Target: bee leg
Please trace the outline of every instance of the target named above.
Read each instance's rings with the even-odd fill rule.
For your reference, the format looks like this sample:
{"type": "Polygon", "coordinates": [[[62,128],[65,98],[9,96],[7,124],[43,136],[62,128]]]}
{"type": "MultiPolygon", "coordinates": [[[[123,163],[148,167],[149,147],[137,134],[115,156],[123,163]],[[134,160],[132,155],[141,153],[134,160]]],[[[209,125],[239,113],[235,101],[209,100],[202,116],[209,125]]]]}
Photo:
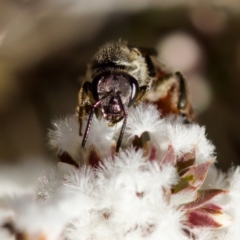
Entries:
{"type": "Polygon", "coordinates": [[[85,107],[83,103],[84,102],[83,95],[83,91],[84,91],[83,87],[81,87],[78,95],[78,105],[77,110],[76,110],[79,123],[79,135],[82,136],[82,124],[85,117],[85,107]]]}
{"type": "Polygon", "coordinates": [[[120,152],[119,151],[122,141],[123,135],[125,130],[128,116],[128,113],[125,108],[123,104],[120,96],[118,95],[120,94],[117,94],[120,105],[121,108],[124,114],[123,117],[124,120],[123,121],[122,127],[120,133],[117,144],[116,148],[116,152],[120,152]]]}
{"type": "Polygon", "coordinates": [[[179,110],[179,114],[183,119],[185,124],[189,124],[191,122],[187,115],[188,111],[190,111],[191,109],[191,107],[188,106],[187,106],[188,102],[187,89],[185,80],[183,76],[180,72],[176,72],[175,74],[179,82],[179,97],[177,106],[179,110]],[[189,107],[190,109],[190,110],[187,109],[187,107],[189,107]]]}
{"type": "Polygon", "coordinates": [[[127,119],[128,115],[127,112],[125,112],[124,117],[123,123],[120,133],[117,144],[116,148],[116,152],[120,152],[119,151],[122,141],[123,135],[126,127],[127,119]]]}
{"type": "Polygon", "coordinates": [[[91,83],[86,81],[80,89],[78,96],[78,106],[76,112],[77,110],[77,115],[79,123],[79,135],[82,136],[82,125],[85,118],[86,112],[86,105],[89,101],[89,95],[91,87],[91,83]]]}
{"type": "Polygon", "coordinates": [[[147,85],[143,85],[145,86],[141,86],[139,89],[139,92],[137,97],[135,105],[136,105],[143,100],[144,97],[149,89],[149,86],[147,85]]]}
{"type": "Polygon", "coordinates": [[[105,96],[96,102],[93,106],[90,112],[86,128],[82,142],[82,147],[84,147],[87,141],[90,130],[91,125],[95,108],[97,108],[99,105],[108,95],[105,95],[105,96]]]}

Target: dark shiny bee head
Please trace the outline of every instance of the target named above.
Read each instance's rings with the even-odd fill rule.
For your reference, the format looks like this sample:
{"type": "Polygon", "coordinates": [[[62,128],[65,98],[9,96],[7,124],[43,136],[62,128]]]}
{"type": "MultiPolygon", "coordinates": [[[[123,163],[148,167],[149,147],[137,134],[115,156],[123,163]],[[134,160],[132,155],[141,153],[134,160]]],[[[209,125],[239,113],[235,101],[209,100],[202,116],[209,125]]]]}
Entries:
{"type": "Polygon", "coordinates": [[[100,105],[104,118],[113,123],[115,123],[119,121],[123,118],[125,113],[130,106],[134,103],[138,95],[139,87],[137,80],[128,74],[123,72],[104,72],[94,77],[92,84],[92,94],[96,102],[101,101],[100,105]]]}

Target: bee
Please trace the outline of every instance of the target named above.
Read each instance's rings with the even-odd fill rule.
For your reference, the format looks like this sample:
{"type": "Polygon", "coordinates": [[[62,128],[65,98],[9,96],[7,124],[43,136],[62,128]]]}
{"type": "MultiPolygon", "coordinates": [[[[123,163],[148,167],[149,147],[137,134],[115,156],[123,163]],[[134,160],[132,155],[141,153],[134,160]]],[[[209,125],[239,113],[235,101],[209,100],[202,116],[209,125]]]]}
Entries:
{"type": "Polygon", "coordinates": [[[121,40],[116,42],[108,43],[101,47],[96,53],[90,61],[88,65],[85,79],[86,79],[79,91],[77,113],[79,124],[79,135],[82,135],[83,122],[87,113],[88,117],[87,125],[84,131],[82,146],[84,147],[88,138],[94,113],[99,112],[109,123],[109,127],[123,120],[115,151],[119,151],[127,122],[129,108],[137,105],[140,101],[152,102],[157,105],[163,115],[173,113],[182,117],[185,123],[190,123],[193,119],[193,113],[189,99],[185,80],[180,72],[174,73],[168,73],[164,66],[157,61],[157,53],[154,49],[148,48],[138,48],[127,44],[127,42],[121,40]]]}

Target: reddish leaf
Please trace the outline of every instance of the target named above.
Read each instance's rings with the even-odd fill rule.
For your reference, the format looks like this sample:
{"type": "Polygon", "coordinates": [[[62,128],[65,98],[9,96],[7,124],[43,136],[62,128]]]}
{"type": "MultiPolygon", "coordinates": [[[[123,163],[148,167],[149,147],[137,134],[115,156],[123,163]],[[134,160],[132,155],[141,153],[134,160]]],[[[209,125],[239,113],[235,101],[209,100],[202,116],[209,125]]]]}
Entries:
{"type": "Polygon", "coordinates": [[[233,221],[233,219],[228,215],[221,212],[213,213],[210,212],[204,209],[199,208],[201,209],[196,209],[192,211],[191,211],[187,214],[189,223],[191,227],[200,227],[215,228],[219,228],[231,225],[233,221]]]}
{"type": "Polygon", "coordinates": [[[195,227],[203,227],[214,228],[218,228],[222,227],[222,224],[218,222],[214,219],[213,219],[211,214],[209,214],[206,212],[202,210],[198,209],[195,210],[188,213],[188,220],[191,225],[195,227]]]}
{"type": "Polygon", "coordinates": [[[213,203],[208,203],[206,204],[205,204],[200,208],[204,209],[202,208],[207,209],[211,209],[217,211],[221,211],[222,209],[223,208],[213,203]]]}
{"type": "Polygon", "coordinates": [[[209,169],[209,167],[212,162],[210,162],[212,161],[204,163],[195,165],[181,172],[180,173],[181,178],[183,178],[183,179],[189,176],[192,176],[191,180],[189,182],[190,185],[196,187],[196,188],[200,188],[204,181],[206,176],[209,169]]]}
{"type": "MultiPolygon", "coordinates": [[[[184,205],[183,206],[184,209],[194,209],[198,208],[206,203],[212,199],[216,196],[221,195],[219,194],[224,194],[228,191],[225,190],[217,189],[212,189],[208,190],[204,190],[198,191],[197,198],[196,200],[191,202],[184,205]]],[[[209,206],[211,206],[210,204],[209,206]]]]}
{"type": "Polygon", "coordinates": [[[149,156],[149,160],[152,161],[156,159],[157,157],[157,150],[155,146],[151,146],[151,148],[149,156]]]}
{"type": "Polygon", "coordinates": [[[177,164],[176,164],[178,172],[182,171],[182,170],[187,168],[193,165],[194,165],[195,161],[195,150],[192,151],[185,154],[180,158],[177,158],[177,164]]]}
{"type": "Polygon", "coordinates": [[[188,188],[193,188],[196,192],[196,188],[191,186],[190,183],[191,180],[192,182],[192,177],[191,175],[180,179],[178,183],[178,185],[177,183],[174,187],[173,185],[172,192],[172,193],[176,193],[188,188]]]}
{"type": "Polygon", "coordinates": [[[161,164],[170,164],[175,165],[176,163],[176,155],[172,145],[169,145],[165,156],[162,161],[161,164]]]}

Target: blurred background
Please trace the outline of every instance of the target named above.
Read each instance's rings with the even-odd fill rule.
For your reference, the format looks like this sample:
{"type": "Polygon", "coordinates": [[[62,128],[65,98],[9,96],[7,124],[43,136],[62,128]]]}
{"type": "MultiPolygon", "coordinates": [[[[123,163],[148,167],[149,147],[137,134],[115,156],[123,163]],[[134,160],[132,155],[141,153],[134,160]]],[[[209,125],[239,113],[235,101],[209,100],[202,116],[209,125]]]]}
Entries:
{"type": "Polygon", "coordinates": [[[45,166],[57,162],[52,153],[47,146],[47,133],[53,119],[74,113],[77,103],[77,95],[82,77],[85,73],[87,62],[101,45],[107,41],[122,39],[126,40],[132,45],[154,47],[159,51],[159,60],[174,71],[181,70],[188,80],[191,98],[199,123],[206,126],[209,139],[213,142],[216,147],[218,166],[225,170],[233,164],[240,164],[240,128],[238,124],[240,119],[240,1],[236,0],[197,1],[187,0],[166,0],[158,1],[126,0],[122,1],[110,0],[95,1],[71,0],[0,0],[0,180],[18,175],[24,165],[28,166],[27,171],[38,174],[45,166]],[[10,175],[7,170],[12,166],[18,166],[19,170],[11,171],[10,175]],[[31,167],[25,163],[31,160],[31,167]]]}

